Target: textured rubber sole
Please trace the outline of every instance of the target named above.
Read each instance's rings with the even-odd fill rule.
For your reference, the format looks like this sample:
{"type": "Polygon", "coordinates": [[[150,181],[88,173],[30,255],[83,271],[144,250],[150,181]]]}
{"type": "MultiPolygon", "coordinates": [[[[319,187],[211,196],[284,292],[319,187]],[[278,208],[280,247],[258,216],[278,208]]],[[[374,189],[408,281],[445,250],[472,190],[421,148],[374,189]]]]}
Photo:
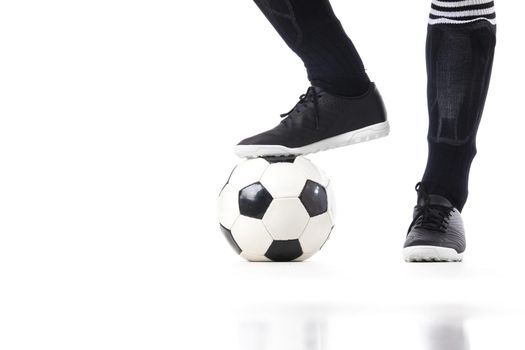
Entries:
{"type": "Polygon", "coordinates": [[[363,142],[386,136],[389,134],[390,129],[388,121],[376,124],[319,141],[302,147],[294,148],[290,148],[279,145],[239,145],[235,146],[234,151],[237,156],[245,158],[250,158],[270,156],[304,155],[326,150],[363,142]]]}
{"type": "Polygon", "coordinates": [[[463,253],[457,253],[455,249],[450,248],[433,246],[411,246],[403,249],[403,257],[406,262],[458,262],[462,261],[463,257],[463,253]]]}

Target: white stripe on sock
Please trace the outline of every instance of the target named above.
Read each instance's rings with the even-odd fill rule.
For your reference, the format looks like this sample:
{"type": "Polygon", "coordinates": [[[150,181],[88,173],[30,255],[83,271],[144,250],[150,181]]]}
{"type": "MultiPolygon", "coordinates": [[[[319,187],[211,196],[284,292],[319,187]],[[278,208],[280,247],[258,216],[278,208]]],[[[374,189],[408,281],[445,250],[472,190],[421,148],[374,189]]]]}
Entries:
{"type": "Polygon", "coordinates": [[[475,10],[459,11],[440,11],[433,9],[429,10],[432,15],[444,17],[460,17],[481,16],[490,14],[495,13],[495,9],[493,6],[492,8],[475,10]]]}
{"type": "Polygon", "coordinates": [[[441,24],[462,24],[469,23],[481,20],[489,21],[492,25],[496,25],[496,19],[489,19],[481,17],[469,20],[455,20],[447,18],[429,19],[429,23],[430,25],[441,24]]]}
{"type": "Polygon", "coordinates": [[[432,3],[437,6],[450,8],[459,7],[469,6],[476,5],[480,5],[492,2],[494,0],[465,0],[452,2],[448,2],[436,0],[432,0],[432,3]]]}

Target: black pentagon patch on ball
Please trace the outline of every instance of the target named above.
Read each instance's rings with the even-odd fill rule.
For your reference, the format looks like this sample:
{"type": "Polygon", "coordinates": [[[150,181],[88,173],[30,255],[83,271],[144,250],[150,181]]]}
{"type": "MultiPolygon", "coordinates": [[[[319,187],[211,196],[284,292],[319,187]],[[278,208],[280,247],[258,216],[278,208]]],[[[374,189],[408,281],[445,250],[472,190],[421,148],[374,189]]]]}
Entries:
{"type": "Polygon", "coordinates": [[[295,162],[296,156],[292,155],[289,155],[285,156],[269,156],[263,157],[267,162],[272,163],[278,163],[282,162],[291,163],[295,162]]]}
{"type": "Polygon", "coordinates": [[[220,227],[221,231],[230,245],[238,255],[239,254],[241,253],[241,249],[236,242],[232,235],[231,231],[226,228],[221,224],[220,223],[220,227]]]}
{"type": "Polygon", "coordinates": [[[239,193],[239,206],[240,214],[249,217],[253,218],[262,219],[266,211],[270,205],[273,199],[271,195],[261,183],[257,182],[242,189],[239,193]]]}
{"type": "Polygon", "coordinates": [[[316,216],[326,212],[328,207],[328,203],[326,189],[321,185],[311,180],[307,180],[303,189],[299,197],[310,217],[316,216]]]}
{"type": "Polygon", "coordinates": [[[302,248],[298,239],[293,240],[276,240],[272,242],[265,255],[270,260],[278,262],[282,262],[291,261],[299,257],[303,254],[302,248]]]}

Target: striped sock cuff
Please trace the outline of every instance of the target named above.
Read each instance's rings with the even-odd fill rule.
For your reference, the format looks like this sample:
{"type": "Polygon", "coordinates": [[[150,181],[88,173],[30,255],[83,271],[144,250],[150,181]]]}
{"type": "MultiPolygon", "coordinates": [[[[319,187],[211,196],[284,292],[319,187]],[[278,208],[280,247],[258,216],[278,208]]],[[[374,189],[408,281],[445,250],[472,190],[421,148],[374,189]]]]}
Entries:
{"type": "Polygon", "coordinates": [[[496,17],[493,0],[432,0],[429,22],[430,25],[439,24],[456,24],[467,23],[482,20],[486,20],[495,25],[496,23],[496,17]]]}

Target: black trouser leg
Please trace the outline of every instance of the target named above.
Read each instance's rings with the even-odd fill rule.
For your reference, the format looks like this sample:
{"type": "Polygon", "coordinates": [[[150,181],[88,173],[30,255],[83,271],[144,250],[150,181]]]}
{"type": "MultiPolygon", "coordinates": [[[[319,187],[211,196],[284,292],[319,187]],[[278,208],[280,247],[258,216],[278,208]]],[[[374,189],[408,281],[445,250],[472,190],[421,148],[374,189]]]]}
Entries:
{"type": "Polygon", "coordinates": [[[258,6],[287,44],[303,61],[307,70],[309,80],[314,85],[325,89],[334,94],[349,96],[360,95],[368,90],[370,81],[364,69],[363,63],[352,42],[348,37],[334,13],[328,0],[254,0],[258,6]]]}

